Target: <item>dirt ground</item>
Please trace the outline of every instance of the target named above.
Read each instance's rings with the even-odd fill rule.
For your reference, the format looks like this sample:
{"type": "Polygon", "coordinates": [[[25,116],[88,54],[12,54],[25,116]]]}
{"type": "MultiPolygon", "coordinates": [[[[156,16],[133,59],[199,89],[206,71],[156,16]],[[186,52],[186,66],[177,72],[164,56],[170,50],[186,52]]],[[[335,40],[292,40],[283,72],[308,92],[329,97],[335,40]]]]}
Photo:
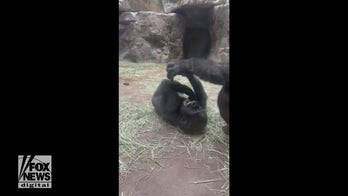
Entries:
{"type": "MultiPolygon", "coordinates": [[[[154,145],[159,142],[163,144],[158,151],[145,150],[138,152],[144,157],[149,157],[138,160],[134,163],[137,169],[133,170],[126,175],[121,177],[119,183],[119,195],[124,196],[198,196],[229,195],[229,176],[223,175],[221,169],[223,164],[229,163],[229,157],[220,152],[229,152],[225,149],[229,142],[228,135],[222,135],[224,142],[212,142],[208,144],[202,144],[196,148],[191,148],[193,143],[193,136],[184,135],[178,132],[175,127],[169,125],[164,122],[160,122],[158,130],[153,130],[145,125],[142,130],[137,135],[138,139],[142,142],[154,145]],[[209,149],[206,145],[211,145],[209,149]]],[[[146,105],[151,106],[151,97],[155,89],[162,79],[166,78],[165,65],[159,65],[158,69],[147,70],[145,74],[131,77],[133,73],[126,76],[125,72],[119,73],[119,102],[126,103],[136,106],[146,105]]],[[[221,87],[203,83],[208,95],[208,105],[212,110],[217,111],[216,101],[217,95],[221,87]]],[[[222,132],[220,128],[224,125],[222,120],[218,128],[222,132]]],[[[120,63],[120,68],[126,64],[120,63]]]]}

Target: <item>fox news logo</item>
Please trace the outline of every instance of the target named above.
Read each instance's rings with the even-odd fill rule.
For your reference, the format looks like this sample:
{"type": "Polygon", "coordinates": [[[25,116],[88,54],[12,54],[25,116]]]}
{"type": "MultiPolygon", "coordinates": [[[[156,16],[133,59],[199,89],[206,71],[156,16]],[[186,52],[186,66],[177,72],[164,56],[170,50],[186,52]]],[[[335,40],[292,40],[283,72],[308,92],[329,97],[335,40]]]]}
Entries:
{"type": "Polygon", "coordinates": [[[50,155],[33,155],[29,156],[25,155],[19,155],[18,158],[18,188],[52,188],[52,164],[51,160],[52,160],[50,155]]]}

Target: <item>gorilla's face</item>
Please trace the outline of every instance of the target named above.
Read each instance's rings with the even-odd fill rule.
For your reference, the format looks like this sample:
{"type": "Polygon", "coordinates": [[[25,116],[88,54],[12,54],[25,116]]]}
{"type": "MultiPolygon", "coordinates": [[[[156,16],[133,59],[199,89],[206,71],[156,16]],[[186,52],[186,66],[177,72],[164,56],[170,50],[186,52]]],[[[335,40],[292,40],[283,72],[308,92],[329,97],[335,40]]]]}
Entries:
{"type": "Polygon", "coordinates": [[[181,114],[179,122],[179,127],[187,133],[202,133],[207,123],[207,117],[205,109],[201,106],[199,104],[197,101],[191,101],[187,99],[185,100],[184,100],[182,105],[180,109],[180,114],[181,114]]]}
{"type": "Polygon", "coordinates": [[[186,112],[187,113],[196,113],[203,109],[199,104],[198,102],[194,100],[192,101],[188,100],[190,99],[185,99],[183,102],[181,110],[186,112]]]}

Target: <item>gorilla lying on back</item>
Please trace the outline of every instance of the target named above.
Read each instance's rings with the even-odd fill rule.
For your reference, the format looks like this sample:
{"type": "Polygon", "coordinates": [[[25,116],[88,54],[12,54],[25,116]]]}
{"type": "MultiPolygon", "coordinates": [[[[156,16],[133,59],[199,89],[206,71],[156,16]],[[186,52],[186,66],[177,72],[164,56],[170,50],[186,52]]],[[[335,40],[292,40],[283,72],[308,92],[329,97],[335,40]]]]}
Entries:
{"type": "Polygon", "coordinates": [[[166,79],[162,80],[152,98],[152,103],[155,108],[156,113],[171,124],[180,128],[184,133],[191,134],[197,134],[202,133],[207,123],[207,119],[206,106],[207,96],[202,85],[198,79],[191,74],[185,74],[190,82],[194,90],[194,92],[188,87],[179,83],[179,82],[166,79]],[[184,98],[177,93],[183,93],[189,96],[188,98],[184,98]]]}
{"type": "Polygon", "coordinates": [[[223,127],[223,131],[227,134],[229,134],[229,91],[229,65],[221,63],[216,63],[210,60],[204,59],[192,58],[190,59],[182,59],[176,62],[177,63],[172,63],[168,64],[167,69],[167,75],[168,79],[172,80],[174,76],[179,75],[193,74],[197,75],[200,79],[205,80],[212,83],[222,85],[222,88],[219,93],[218,98],[218,105],[221,116],[227,124],[227,126],[223,127]]]}

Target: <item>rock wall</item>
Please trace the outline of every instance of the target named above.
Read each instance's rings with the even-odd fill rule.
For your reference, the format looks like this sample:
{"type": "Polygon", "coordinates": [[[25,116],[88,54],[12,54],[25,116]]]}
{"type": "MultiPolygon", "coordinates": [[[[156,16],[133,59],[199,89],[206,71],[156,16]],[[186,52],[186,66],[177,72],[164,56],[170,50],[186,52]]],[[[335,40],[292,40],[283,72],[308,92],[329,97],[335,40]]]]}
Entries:
{"type": "Polygon", "coordinates": [[[229,0],[146,0],[142,1],[136,0],[119,0],[119,60],[126,60],[134,62],[150,62],[165,63],[173,59],[177,59],[182,57],[183,49],[183,34],[186,22],[180,14],[170,13],[174,10],[182,7],[199,5],[200,7],[208,6],[213,7],[213,16],[211,25],[208,27],[212,38],[211,52],[209,58],[222,62],[229,63],[229,0]]]}
{"type": "Polygon", "coordinates": [[[224,0],[162,0],[163,7],[165,12],[171,12],[172,10],[182,6],[203,5],[211,5],[211,6],[224,4],[228,1],[224,0]]]}
{"type": "Polygon", "coordinates": [[[188,5],[203,5],[201,4],[210,5],[220,5],[224,4],[229,3],[229,0],[119,0],[119,10],[124,11],[148,11],[161,12],[168,13],[172,10],[181,6],[188,5]]]}
{"type": "Polygon", "coordinates": [[[138,12],[125,12],[120,15],[119,22],[119,60],[128,60],[134,62],[148,62],[165,63],[182,55],[182,39],[184,27],[184,22],[181,16],[177,14],[167,14],[145,11],[138,12]]]}
{"type": "Polygon", "coordinates": [[[222,62],[229,63],[229,36],[230,32],[229,21],[229,4],[224,4],[226,5],[221,5],[214,7],[214,16],[212,25],[211,30],[211,34],[213,41],[214,39],[213,43],[210,56],[209,58],[212,59],[222,62]]]}

